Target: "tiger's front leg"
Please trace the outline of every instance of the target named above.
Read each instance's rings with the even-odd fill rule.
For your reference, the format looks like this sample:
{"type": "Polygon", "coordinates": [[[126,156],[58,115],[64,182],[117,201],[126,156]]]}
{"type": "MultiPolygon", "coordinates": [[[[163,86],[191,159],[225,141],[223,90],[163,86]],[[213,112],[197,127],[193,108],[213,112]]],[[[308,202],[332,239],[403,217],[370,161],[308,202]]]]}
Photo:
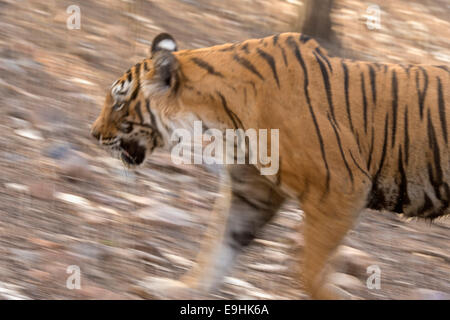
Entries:
{"type": "Polygon", "coordinates": [[[238,255],[255,237],[257,233],[274,215],[279,209],[285,198],[274,185],[261,175],[257,169],[249,165],[235,165],[227,167],[231,180],[231,187],[228,200],[226,193],[226,187],[222,186],[225,192],[225,197],[218,201],[218,205],[213,212],[214,217],[210,223],[203,240],[203,244],[194,267],[178,281],[163,279],[157,281],[155,289],[160,290],[160,298],[189,299],[194,292],[211,293],[217,291],[223,279],[231,269],[238,255]]]}

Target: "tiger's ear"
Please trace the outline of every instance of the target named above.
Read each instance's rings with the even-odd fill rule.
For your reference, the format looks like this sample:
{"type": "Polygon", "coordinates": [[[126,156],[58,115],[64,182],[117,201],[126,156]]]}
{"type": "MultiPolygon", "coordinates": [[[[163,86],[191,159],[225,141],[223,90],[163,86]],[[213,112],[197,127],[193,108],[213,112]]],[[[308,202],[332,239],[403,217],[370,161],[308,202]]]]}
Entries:
{"type": "Polygon", "coordinates": [[[152,42],[151,50],[150,55],[152,57],[154,56],[156,52],[163,50],[169,51],[170,52],[177,51],[177,45],[174,39],[170,34],[166,33],[160,33],[160,34],[156,36],[152,42]]]}
{"type": "Polygon", "coordinates": [[[157,91],[164,92],[171,88],[175,91],[178,86],[179,78],[177,72],[179,65],[177,59],[172,53],[177,50],[177,46],[173,37],[167,33],[161,33],[155,37],[152,43],[150,55],[152,60],[153,60],[154,74],[151,81],[153,85],[147,86],[144,83],[144,90],[147,89],[155,92],[157,91]]]}
{"type": "Polygon", "coordinates": [[[173,55],[171,51],[165,50],[159,50],[154,54],[153,58],[154,75],[151,83],[156,84],[157,90],[162,91],[171,90],[175,92],[179,85],[179,81],[180,81],[178,73],[179,65],[177,58],[173,55]]]}

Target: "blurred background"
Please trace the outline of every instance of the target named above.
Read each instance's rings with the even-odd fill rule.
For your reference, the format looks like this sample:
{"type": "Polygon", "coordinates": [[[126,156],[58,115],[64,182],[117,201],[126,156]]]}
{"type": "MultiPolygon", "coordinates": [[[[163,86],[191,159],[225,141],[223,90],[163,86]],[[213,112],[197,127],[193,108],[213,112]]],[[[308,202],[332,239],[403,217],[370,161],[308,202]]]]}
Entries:
{"type": "MultiPolygon", "coordinates": [[[[199,166],[173,166],[166,154],[155,155],[139,171],[128,171],[89,137],[90,125],[99,113],[107,88],[132,65],[144,58],[154,36],[161,32],[169,32],[176,38],[180,49],[201,47],[290,31],[304,32],[316,37],[331,53],[351,58],[385,62],[450,64],[450,0],[444,0],[147,0],[101,0],[97,1],[33,0],[0,0],[0,205],[0,299],[129,299],[152,298],[146,285],[151,277],[176,278],[192,266],[217,190],[216,177],[199,166]],[[68,29],[67,22],[73,12],[66,11],[71,4],[80,8],[80,29],[68,29]],[[81,289],[73,288],[68,284],[74,269],[68,266],[75,266],[81,271],[81,289]]],[[[450,295],[450,221],[443,219],[432,224],[422,221],[408,222],[391,213],[365,211],[338,251],[331,268],[331,281],[342,289],[349,299],[448,299],[450,295]],[[381,288],[368,290],[366,268],[370,265],[379,265],[381,272],[381,288]]],[[[307,299],[294,273],[302,259],[303,239],[294,230],[302,221],[302,211],[293,203],[288,203],[246,251],[218,294],[208,298],[259,299],[307,299]]]]}

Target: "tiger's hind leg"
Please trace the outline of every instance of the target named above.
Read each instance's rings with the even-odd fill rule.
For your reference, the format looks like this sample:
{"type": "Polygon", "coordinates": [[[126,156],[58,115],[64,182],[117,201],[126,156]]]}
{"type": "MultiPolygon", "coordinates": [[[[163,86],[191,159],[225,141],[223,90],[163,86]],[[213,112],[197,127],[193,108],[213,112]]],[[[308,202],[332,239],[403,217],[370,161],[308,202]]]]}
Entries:
{"type": "Polygon", "coordinates": [[[332,253],[340,243],[354,223],[359,213],[364,208],[368,188],[363,184],[359,190],[355,188],[356,191],[350,194],[344,194],[331,191],[323,200],[316,196],[321,193],[316,193],[315,196],[302,202],[302,207],[305,213],[305,224],[304,228],[305,244],[305,260],[303,269],[303,279],[306,290],[313,299],[337,299],[342,298],[332,287],[324,282],[325,278],[325,266],[332,253]]]}
{"type": "Polygon", "coordinates": [[[160,290],[163,298],[192,298],[191,294],[196,291],[202,293],[212,293],[218,289],[223,279],[231,269],[239,254],[255,237],[257,233],[275,214],[283,203],[285,198],[272,183],[259,173],[257,169],[249,165],[228,166],[231,179],[231,202],[227,205],[227,199],[219,200],[219,206],[214,209],[213,215],[202,241],[202,245],[194,267],[183,276],[180,281],[172,280],[162,280],[154,284],[155,290],[160,290]],[[183,296],[182,291],[187,292],[183,296]]]}

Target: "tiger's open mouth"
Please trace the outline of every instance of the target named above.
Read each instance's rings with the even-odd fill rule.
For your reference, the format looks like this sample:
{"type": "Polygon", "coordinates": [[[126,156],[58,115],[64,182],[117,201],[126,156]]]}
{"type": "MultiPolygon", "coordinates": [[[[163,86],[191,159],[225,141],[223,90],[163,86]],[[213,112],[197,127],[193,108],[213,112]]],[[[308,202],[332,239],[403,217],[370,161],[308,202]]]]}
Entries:
{"type": "Polygon", "coordinates": [[[120,158],[126,165],[131,166],[136,166],[141,164],[145,159],[146,152],[146,148],[138,143],[138,141],[134,140],[123,140],[123,138],[120,142],[120,158]]]}

